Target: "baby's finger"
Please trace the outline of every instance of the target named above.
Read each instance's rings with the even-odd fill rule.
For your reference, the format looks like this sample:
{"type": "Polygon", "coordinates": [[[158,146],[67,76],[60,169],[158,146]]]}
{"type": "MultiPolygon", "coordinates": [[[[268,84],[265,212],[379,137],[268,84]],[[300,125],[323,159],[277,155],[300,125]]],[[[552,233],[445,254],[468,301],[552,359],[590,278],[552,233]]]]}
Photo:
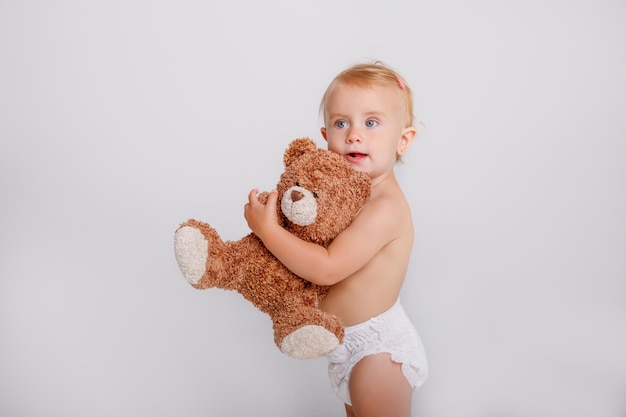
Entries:
{"type": "Polygon", "coordinates": [[[276,190],[272,190],[269,194],[268,199],[266,205],[271,207],[275,207],[277,203],[278,196],[278,192],[276,190]]]}
{"type": "Polygon", "coordinates": [[[251,190],[248,196],[248,200],[250,204],[257,203],[258,201],[258,188],[257,190],[256,188],[251,190]]]}

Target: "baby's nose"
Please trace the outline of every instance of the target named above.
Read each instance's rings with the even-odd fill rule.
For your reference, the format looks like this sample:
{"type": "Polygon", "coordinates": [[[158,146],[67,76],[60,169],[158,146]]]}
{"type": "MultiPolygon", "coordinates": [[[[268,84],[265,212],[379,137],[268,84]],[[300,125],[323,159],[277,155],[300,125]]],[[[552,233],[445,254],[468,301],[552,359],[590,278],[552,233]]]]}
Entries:
{"type": "Polygon", "coordinates": [[[352,130],[349,134],[347,138],[349,143],[356,142],[360,142],[361,140],[361,138],[359,134],[354,130],[352,130]]]}

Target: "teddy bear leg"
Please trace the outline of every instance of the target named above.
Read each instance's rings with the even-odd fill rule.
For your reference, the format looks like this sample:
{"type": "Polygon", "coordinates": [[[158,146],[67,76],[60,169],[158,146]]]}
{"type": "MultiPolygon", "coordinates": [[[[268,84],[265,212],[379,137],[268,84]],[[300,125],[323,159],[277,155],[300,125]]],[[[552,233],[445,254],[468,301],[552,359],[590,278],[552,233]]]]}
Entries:
{"type": "Polygon", "coordinates": [[[176,230],[174,240],[175,256],[179,267],[183,275],[191,285],[197,285],[206,271],[206,267],[209,251],[209,243],[200,230],[189,225],[184,225],[176,230]]]}
{"type": "Polygon", "coordinates": [[[289,318],[283,321],[278,317],[274,318],[275,341],[280,350],[287,355],[299,359],[311,359],[325,356],[341,343],[343,339],[344,329],[339,319],[314,307],[301,307],[296,310],[283,314],[289,318]]]}
{"type": "Polygon", "coordinates": [[[285,337],[282,341],[280,350],[287,355],[299,359],[310,359],[322,357],[330,353],[339,344],[339,340],[334,334],[323,327],[318,325],[306,325],[299,328],[285,337]]]}

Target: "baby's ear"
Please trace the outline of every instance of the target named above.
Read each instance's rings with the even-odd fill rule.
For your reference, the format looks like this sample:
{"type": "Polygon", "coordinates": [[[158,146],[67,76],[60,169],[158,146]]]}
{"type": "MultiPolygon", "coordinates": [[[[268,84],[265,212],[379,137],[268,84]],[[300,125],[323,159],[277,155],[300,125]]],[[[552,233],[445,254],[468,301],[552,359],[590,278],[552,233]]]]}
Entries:
{"type": "Polygon", "coordinates": [[[266,204],[269,196],[269,192],[264,192],[266,191],[262,192],[258,195],[258,199],[260,203],[265,204],[266,204]]]}

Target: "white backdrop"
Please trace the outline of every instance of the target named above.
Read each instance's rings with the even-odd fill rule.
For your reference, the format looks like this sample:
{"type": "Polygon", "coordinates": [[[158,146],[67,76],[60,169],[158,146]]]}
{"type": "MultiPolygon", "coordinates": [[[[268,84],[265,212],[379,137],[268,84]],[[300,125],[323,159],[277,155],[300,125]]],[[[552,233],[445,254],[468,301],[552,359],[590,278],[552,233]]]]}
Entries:
{"type": "Polygon", "coordinates": [[[415,417],[624,417],[626,406],[626,2],[614,0],[538,1],[314,1],[300,4],[287,0],[232,2],[188,1],[0,1],[0,417],[341,416],[344,410],[327,385],[325,360],[297,361],[280,354],[273,344],[270,320],[235,293],[190,288],[176,267],[171,239],[178,224],[191,217],[212,223],[226,239],[237,239],[248,233],[241,209],[251,188],[271,189],[282,169],[282,153],[291,138],[313,136],[322,147],[316,106],[327,84],[337,72],[356,61],[379,58],[402,72],[416,92],[416,115],[425,123],[419,138],[397,173],[412,204],[416,228],[416,244],[402,300],[427,345],[432,377],[415,396],[415,417]]]}

